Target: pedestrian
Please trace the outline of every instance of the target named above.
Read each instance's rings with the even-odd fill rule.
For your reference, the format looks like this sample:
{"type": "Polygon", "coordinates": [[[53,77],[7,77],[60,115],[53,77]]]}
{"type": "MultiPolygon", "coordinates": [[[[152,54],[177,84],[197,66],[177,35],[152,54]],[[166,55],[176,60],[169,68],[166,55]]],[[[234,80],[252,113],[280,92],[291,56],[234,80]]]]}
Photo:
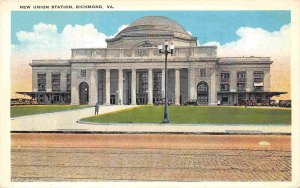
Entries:
{"type": "Polygon", "coordinates": [[[99,104],[100,103],[96,102],[95,107],[95,115],[98,115],[99,109],[99,104]]]}

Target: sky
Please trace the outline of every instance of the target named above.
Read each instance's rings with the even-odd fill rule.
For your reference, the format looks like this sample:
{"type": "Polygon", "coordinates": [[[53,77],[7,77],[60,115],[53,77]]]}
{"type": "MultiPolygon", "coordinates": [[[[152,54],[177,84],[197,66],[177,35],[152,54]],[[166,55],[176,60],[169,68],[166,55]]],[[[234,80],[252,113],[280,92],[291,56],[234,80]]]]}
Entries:
{"type": "MultiPolygon", "coordinates": [[[[31,91],[31,67],[28,65],[32,59],[46,59],[57,58],[66,59],[70,58],[70,48],[106,47],[105,38],[111,38],[135,20],[144,16],[165,16],[175,21],[182,26],[195,37],[197,37],[199,45],[214,45],[218,46],[218,56],[269,56],[274,62],[271,68],[271,82],[272,90],[290,92],[289,80],[290,68],[290,24],[291,20],[290,11],[281,11],[276,11],[91,11],[87,12],[73,11],[13,11],[11,17],[11,33],[12,55],[11,59],[12,89],[12,96],[15,96],[14,91],[31,91]]],[[[289,99],[289,94],[284,96],[289,99]]]]}

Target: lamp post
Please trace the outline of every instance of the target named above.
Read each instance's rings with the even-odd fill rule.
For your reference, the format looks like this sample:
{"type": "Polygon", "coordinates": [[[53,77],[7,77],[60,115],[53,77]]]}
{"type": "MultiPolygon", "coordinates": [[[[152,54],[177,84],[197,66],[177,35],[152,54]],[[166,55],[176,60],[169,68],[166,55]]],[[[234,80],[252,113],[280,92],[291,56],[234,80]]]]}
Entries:
{"type": "Polygon", "coordinates": [[[174,45],[172,44],[168,45],[170,44],[166,41],[164,44],[164,47],[163,45],[159,45],[158,47],[159,49],[159,53],[161,53],[165,55],[165,93],[164,110],[163,123],[169,123],[168,108],[168,104],[167,87],[168,72],[167,65],[167,60],[168,54],[173,54],[174,49],[174,45]]]}

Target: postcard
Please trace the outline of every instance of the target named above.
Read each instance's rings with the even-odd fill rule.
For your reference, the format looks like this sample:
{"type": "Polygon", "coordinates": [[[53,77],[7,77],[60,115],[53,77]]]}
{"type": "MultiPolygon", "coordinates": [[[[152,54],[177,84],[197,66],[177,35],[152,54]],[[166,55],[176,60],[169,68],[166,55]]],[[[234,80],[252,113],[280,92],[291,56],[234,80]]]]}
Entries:
{"type": "Polygon", "coordinates": [[[1,85],[5,92],[1,96],[1,167],[1,187],[97,187],[102,186],[133,187],[299,187],[299,116],[299,73],[299,2],[293,1],[204,1],[159,1],[155,2],[139,1],[92,1],[51,2],[28,1],[4,1],[1,5],[2,43],[1,85]]]}

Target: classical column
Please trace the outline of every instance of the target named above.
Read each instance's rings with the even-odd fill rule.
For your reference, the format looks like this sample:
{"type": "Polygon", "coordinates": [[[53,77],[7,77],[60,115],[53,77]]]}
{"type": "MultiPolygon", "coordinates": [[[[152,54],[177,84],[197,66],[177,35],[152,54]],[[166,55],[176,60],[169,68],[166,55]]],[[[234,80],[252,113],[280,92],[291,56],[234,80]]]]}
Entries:
{"type": "Polygon", "coordinates": [[[196,98],[195,83],[195,73],[194,75],[195,71],[194,68],[189,68],[188,71],[188,77],[189,93],[189,100],[195,100],[196,98]]]}
{"type": "Polygon", "coordinates": [[[217,74],[215,70],[210,70],[211,74],[211,78],[210,91],[210,105],[217,105],[217,74]]]}
{"type": "Polygon", "coordinates": [[[153,71],[152,69],[148,69],[148,104],[151,104],[149,105],[153,104],[153,71]]]}
{"type": "Polygon", "coordinates": [[[106,81],[105,79],[106,83],[105,85],[106,87],[105,89],[106,93],[106,105],[110,105],[110,69],[106,69],[106,81]]]}
{"type": "Polygon", "coordinates": [[[175,69],[175,105],[180,105],[180,69],[175,69]]]}
{"type": "Polygon", "coordinates": [[[89,104],[91,105],[95,105],[97,101],[97,94],[98,90],[97,87],[98,89],[97,84],[97,70],[95,69],[90,70],[91,72],[91,76],[90,80],[91,78],[90,84],[91,82],[90,87],[90,97],[89,104]]]}
{"type": "Polygon", "coordinates": [[[71,105],[78,105],[79,103],[79,93],[77,80],[78,80],[77,76],[77,72],[79,71],[72,69],[71,72],[71,105]]]}
{"type": "Polygon", "coordinates": [[[46,74],[46,90],[47,92],[51,92],[52,90],[52,72],[51,71],[47,71],[46,74]]]}
{"type": "Polygon", "coordinates": [[[162,69],[162,76],[161,74],[162,81],[162,85],[161,83],[162,89],[161,87],[162,91],[161,90],[162,94],[162,96],[161,94],[162,98],[165,98],[165,91],[164,93],[165,85],[165,71],[166,70],[162,69]]]}
{"type": "Polygon", "coordinates": [[[122,105],[123,103],[123,69],[119,69],[118,72],[119,70],[118,81],[118,104],[122,105]]]}
{"type": "Polygon", "coordinates": [[[131,80],[131,103],[132,105],[136,105],[136,70],[134,69],[132,69],[131,80]]]}

